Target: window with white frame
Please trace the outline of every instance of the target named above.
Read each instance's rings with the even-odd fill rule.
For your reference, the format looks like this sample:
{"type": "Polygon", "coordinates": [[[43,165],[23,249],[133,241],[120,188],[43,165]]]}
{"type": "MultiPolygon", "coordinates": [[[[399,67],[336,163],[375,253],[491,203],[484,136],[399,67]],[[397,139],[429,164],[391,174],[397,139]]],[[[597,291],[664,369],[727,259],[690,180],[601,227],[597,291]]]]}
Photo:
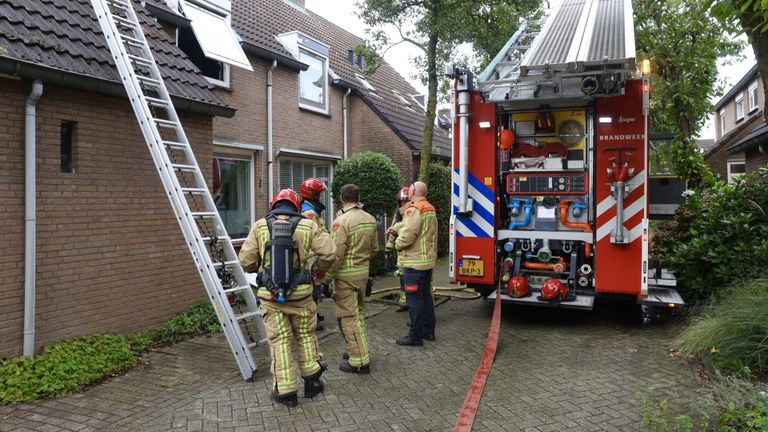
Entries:
{"type": "Polygon", "coordinates": [[[253,222],[252,217],[253,212],[252,175],[252,160],[246,157],[233,155],[215,154],[213,158],[213,188],[212,195],[218,211],[227,232],[232,239],[246,239],[253,222]]]}
{"type": "Polygon", "coordinates": [[[240,46],[239,39],[231,28],[230,21],[230,10],[226,8],[224,3],[207,0],[180,0],[185,15],[191,22],[189,28],[179,28],[177,35],[177,45],[201,71],[206,78],[215,85],[229,87],[229,66],[233,65],[252,71],[249,60],[240,46]]]}
{"type": "Polygon", "coordinates": [[[755,111],[758,107],[758,85],[757,80],[750,85],[748,89],[749,103],[749,112],[755,111]]]}
{"type": "MultiPolygon", "coordinates": [[[[304,179],[312,177],[318,178],[326,183],[330,187],[332,168],[331,162],[296,159],[290,159],[281,157],[279,167],[279,177],[280,189],[290,188],[298,192],[304,179]]],[[[327,208],[323,213],[323,218],[328,228],[331,222],[331,195],[328,190],[321,195],[321,203],[327,208]]]]}
{"type": "Polygon", "coordinates": [[[737,161],[727,161],[727,180],[729,184],[733,184],[736,178],[746,173],[746,168],[745,161],[741,160],[737,161]]]}
{"type": "Polygon", "coordinates": [[[725,109],[721,108],[719,112],[719,120],[720,132],[720,136],[723,136],[726,132],[725,127],[726,129],[726,122],[725,109]]]}
{"type": "Polygon", "coordinates": [[[299,73],[299,94],[301,106],[325,112],[328,112],[328,103],[327,92],[328,82],[327,57],[303,47],[299,47],[299,60],[304,63],[309,65],[308,69],[299,73]]]}
{"type": "Polygon", "coordinates": [[[744,107],[743,94],[740,94],[736,97],[735,102],[735,111],[736,119],[737,121],[743,118],[744,116],[744,107]]]}

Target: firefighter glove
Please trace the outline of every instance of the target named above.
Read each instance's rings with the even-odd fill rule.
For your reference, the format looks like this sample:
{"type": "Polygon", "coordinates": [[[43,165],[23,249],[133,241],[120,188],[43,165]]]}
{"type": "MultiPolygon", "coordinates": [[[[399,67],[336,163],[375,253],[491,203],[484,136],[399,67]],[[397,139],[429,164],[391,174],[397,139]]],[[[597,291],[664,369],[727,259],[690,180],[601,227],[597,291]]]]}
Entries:
{"type": "Polygon", "coordinates": [[[319,284],[315,284],[313,285],[312,294],[312,298],[314,302],[318,302],[320,300],[321,296],[321,285],[319,284]]]}
{"type": "Polygon", "coordinates": [[[370,277],[369,277],[367,281],[365,292],[365,297],[370,297],[371,293],[372,295],[372,290],[374,282],[374,278],[370,277]]]}
{"type": "Polygon", "coordinates": [[[325,283],[322,283],[318,286],[320,287],[320,291],[323,297],[328,298],[332,297],[332,292],[329,284],[325,283]]]}

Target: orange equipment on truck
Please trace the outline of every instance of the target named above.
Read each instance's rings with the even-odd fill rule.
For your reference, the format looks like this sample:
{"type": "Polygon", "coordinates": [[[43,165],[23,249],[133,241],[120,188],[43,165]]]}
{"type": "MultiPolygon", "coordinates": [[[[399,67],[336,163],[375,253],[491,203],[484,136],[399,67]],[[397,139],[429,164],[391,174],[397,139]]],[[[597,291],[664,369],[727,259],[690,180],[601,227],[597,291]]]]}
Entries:
{"type": "Polygon", "coordinates": [[[649,135],[648,131],[649,69],[647,61],[636,64],[631,0],[565,0],[543,20],[525,22],[475,82],[471,73],[449,65],[445,72],[455,83],[455,120],[453,126],[453,210],[450,222],[450,277],[453,282],[464,283],[494,300],[499,282],[503,301],[568,308],[592,309],[596,298],[621,296],[634,299],[643,306],[646,320],[654,307],[673,308],[683,304],[671,273],[651,270],[648,263],[649,219],[649,135]],[[501,265],[509,258],[513,265],[501,265]]]}

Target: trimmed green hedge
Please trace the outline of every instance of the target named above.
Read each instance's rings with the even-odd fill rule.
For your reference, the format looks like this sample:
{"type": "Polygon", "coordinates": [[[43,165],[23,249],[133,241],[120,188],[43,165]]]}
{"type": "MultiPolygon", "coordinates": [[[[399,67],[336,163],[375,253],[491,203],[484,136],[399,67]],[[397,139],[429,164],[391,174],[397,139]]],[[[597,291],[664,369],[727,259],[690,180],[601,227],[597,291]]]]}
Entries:
{"type": "Polygon", "coordinates": [[[438,256],[442,257],[448,254],[449,240],[448,231],[451,212],[452,181],[451,168],[443,163],[433,161],[430,165],[427,200],[435,207],[438,224],[438,256]]]}
{"type": "Polygon", "coordinates": [[[334,171],[334,178],[331,187],[334,198],[339,204],[339,193],[342,186],[346,184],[356,184],[360,190],[360,199],[364,206],[364,210],[376,217],[392,213],[397,206],[396,195],[402,186],[403,176],[391,159],[384,154],[367,151],[355,154],[345,160],[339,162],[334,171]]]}

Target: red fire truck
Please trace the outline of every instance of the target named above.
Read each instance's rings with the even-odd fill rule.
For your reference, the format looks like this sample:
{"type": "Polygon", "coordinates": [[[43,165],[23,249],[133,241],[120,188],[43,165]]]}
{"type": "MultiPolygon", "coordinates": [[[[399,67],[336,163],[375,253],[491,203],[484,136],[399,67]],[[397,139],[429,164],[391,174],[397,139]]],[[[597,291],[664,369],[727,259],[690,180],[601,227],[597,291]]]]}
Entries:
{"type": "Polygon", "coordinates": [[[596,298],[622,296],[638,300],[647,315],[655,307],[673,308],[683,304],[671,273],[649,270],[648,253],[649,231],[649,153],[648,114],[649,97],[648,62],[636,63],[631,0],[565,0],[540,21],[525,23],[476,80],[469,71],[447,66],[446,73],[455,83],[455,119],[453,127],[453,210],[450,222],[449,277],[495,299],[497,286],[504,301],[565,308],[592,309],[596,298]]]}

